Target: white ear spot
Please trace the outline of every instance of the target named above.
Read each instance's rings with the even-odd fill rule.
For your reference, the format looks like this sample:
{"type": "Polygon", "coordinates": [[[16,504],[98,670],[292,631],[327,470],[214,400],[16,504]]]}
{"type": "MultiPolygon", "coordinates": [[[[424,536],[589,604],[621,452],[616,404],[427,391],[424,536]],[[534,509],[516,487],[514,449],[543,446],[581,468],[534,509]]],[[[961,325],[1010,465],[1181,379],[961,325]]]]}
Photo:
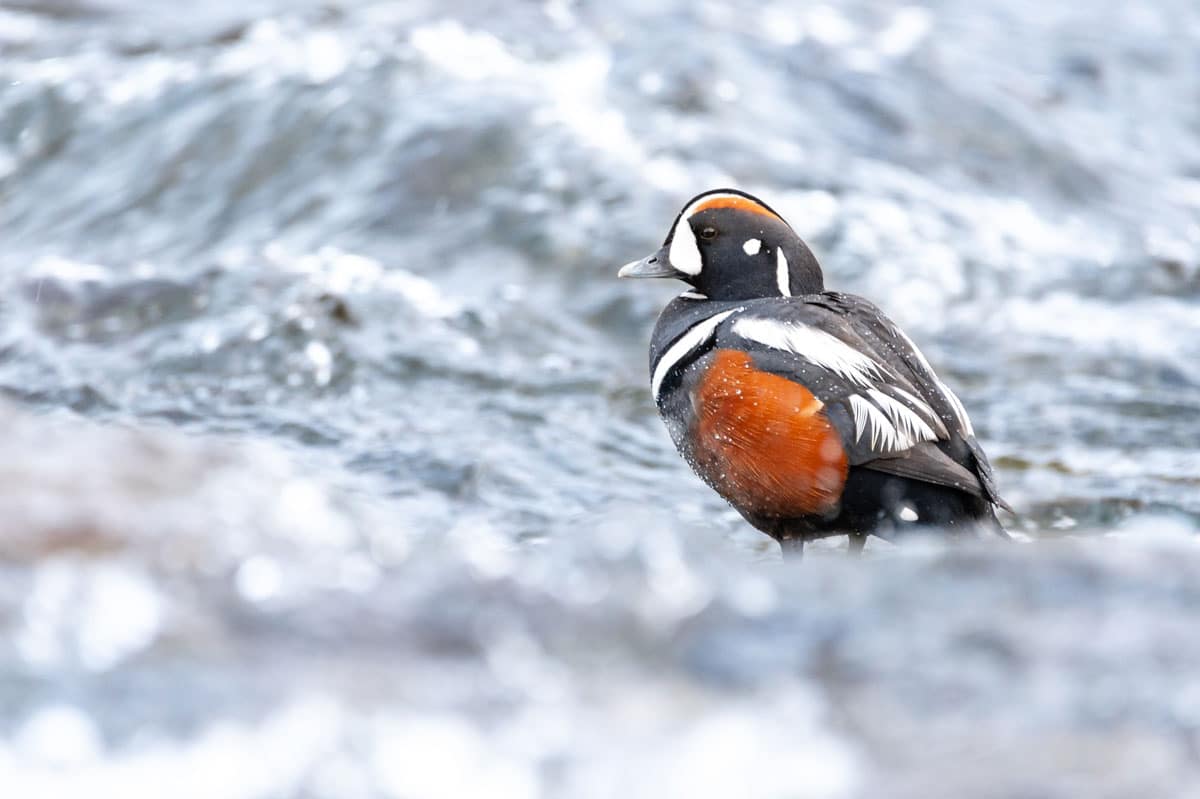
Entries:
{"type": "Polygon", "coordinates": [[[758,238],[751,238],[743,243],[742,247],[747,256],[751,256],[756,255],[760,252],[762,243],[758,238]]]}
{"type": "Polygon", "coordinates": [[[696,275],[700,273],[702,268],[702,259],[695,236],[692,230],[687,216],[682,216],[676,226],[668,253],[669,263],[679,271],[691,275],[696,275]]]}
{"type": "Polygon", "coordinates": [[[788,262],[781,246],[777,250],[777,257],[776,274],[777,284],[782,296],[792,296],[790,290],[790,275],[788,262]]]}

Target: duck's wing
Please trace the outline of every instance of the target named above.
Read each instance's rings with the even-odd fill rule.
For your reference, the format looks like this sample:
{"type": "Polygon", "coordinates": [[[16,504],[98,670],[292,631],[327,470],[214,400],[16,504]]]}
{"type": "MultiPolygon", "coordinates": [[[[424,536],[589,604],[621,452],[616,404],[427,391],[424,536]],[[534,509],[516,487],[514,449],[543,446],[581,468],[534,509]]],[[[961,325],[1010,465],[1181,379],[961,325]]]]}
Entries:
{"type": "Polygon", "coordinates": [[[829,292],[818,295],[752,301],[723,321],[717,332],[715,346],[743,350],[752,356],[756,368],[801,384],[824,403],[823,412],[839,431],[849,464],[960,490],[1008,508],[996,491],[992,470],[974,435],[973,429],[962,403],[938,377],[912,341],[874,305],[856,296],[829,292]]]}

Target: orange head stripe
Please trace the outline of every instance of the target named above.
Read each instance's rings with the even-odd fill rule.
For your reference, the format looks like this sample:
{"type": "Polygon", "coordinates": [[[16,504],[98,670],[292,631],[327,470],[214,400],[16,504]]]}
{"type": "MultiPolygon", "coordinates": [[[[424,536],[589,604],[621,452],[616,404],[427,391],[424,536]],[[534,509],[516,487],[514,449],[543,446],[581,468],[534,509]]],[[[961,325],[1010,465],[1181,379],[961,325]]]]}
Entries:
{"type": "Polygon", "coordinates": [[[692,212],[692,215],[708,210],[726,208],[750,212],[783,221],[779,216],[756,201],[736,195],[720,195],[708,200],[701,201],[692,212]]]}

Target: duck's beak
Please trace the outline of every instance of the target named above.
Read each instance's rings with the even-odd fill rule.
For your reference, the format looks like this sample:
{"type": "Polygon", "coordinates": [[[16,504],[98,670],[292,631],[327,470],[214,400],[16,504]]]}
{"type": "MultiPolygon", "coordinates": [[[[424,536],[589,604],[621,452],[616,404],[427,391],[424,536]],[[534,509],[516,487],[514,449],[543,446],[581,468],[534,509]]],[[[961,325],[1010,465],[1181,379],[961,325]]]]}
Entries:
{"type": "Polygon", "coordinates": [[[628,263],[619,270],[618,277],[623,278],[681,278],[686,276],[670,264],[667,247],[663,247],[656,253],[641,260],[628,263]]]}

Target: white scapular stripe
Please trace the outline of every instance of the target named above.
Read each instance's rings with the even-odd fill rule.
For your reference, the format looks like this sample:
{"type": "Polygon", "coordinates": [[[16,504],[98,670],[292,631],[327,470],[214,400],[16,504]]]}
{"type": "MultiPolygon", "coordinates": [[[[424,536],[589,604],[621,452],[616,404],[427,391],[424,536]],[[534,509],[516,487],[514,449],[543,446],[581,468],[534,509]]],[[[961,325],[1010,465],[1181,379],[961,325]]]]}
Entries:
{"type": "Polygon", "coordinates": [[[882,369],[874,360],[824,331],[796,322],[782,322],[769,319],[748,317],[739,319],[733,324],[733,332],[745,338],[775,349],[790,351],[856,385],[867,388],[883,377],[882,369]]]}
{"type": "Polygon", "coordinates": [[[694,299],[701,300],[708,299],[707,295],[696,291],[686,291],[677,296],[681,298],[694,299]]]}
{"type": "Polygon", "coordinates": [[[937,436],[931,428],[919,415],[899,401],[877,389],[869,389],[866,393],[887,416],[892,426],[906,449],[922,441],[937,441],[937,436]]]}
{"type": "Polygon", "coordinates": [[[949,434],[943,422],[934,410],[924,401],[899,386],[892,385],[891,389],[896,393],[907,399],[914,410],[921,414],[923,420],[931,424],[933,429],[937,433],[939,438],[948,438],[949,434]]]}
{"type": "Polygon", "coordinates": [[[756,238],[752,238],[745,241],[742,248],[746,255],[750,256],[757,255],[761,250],[761,240],[756,238]]]}
{"type": "Polygon", "coordinates": [[[856,429],[856,441],[861,441],[864,434],[869,433],[869,444],[874,450],[893,452],[905,449],[899,445],[898,434],[881,410],[861,395],[852,395],[848,398],[856,429]]]}
{"type": "Polygon", "coordinates": [[[776,276],[777,284],[782,296],[792,296],[790,290],[790,275],[788,262],[781,246],[777,250],[776,276]]]}
{"type": "Polygon", "coordinates": [[[657,400],[661,386],[667,375],[681,360],[710,338],[718,325],[731,315],[744,309],[740,307],[713,315],[697,323],[672,344],[660,359],[653,372],[652,379],[652,396],[657,400]]]}
{"type": "Polygon", "coordinates": [[[962,403],[953,392],[937,375],[921,351],[908,335],[897,327],[896,331],[909,346],[922,366],[935,382],[938,390],[944,397],[950,405],[961,428],[969,436],[974,435],[973,426],[962,403]]]}
{"type": "Polygon", "coordinates": [[[962,403],[950,388],[939,378],[937,384],[940,391],[946,398],[949,402],[954,410],[957,419],[961,425],[964,432],[969,436],[974,436],[973,426],[962,403]]]}
{"type": "Polygon", "coordinates": [[[856,394],[848,397],[856,430],[856,441],[861,441],[865,434],[872,449],[878,452],[894,453],[910,449],[921,440],[912,435],[913,431],[894,420],[887,412],[873,403],[865,396],[856,394]]]}

